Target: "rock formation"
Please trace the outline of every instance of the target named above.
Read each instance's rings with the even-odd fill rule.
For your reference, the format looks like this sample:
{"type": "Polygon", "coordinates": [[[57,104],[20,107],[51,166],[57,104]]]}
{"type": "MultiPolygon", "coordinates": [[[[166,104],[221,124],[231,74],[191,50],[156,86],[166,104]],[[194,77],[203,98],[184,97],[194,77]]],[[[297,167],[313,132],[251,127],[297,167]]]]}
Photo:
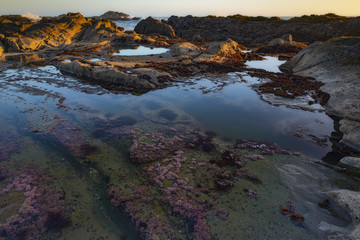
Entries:
{"type": "Polygon", "coordinates": [[[223,17],[196,17],[190,16],[182,17],[172,16],[165,22],[172,26],[177,36],[181,37],[187,40],[192,40],[196,37],[199,38],[199,36],[205,41],[214,41],[225,40],[229,38],[244,44],[259,43],[267,43],[272,40],[280,37],[286,34],[291,34],[297,41],[311,43],[315,41],[323,41],[340,36],[360,36],[360,18],[349,18],[328,14],[320,16],[295,18],[288,20],[283,20],[276,18],[235,16],[223,17]]]}
{"type": "Polygon", "coordinates": [[[130,20],[130,16],[127,14],[121,12],[111,11],[107,11],[106,13],[102,14],[99,18],[113,21],[126,20],[130,20]]]}
{"type": "Polygon", "coordinates": [[[279,67],[285,71],[291,71],[298,75],[314,77],[325,84],[320,89],[329,94],[330,98],[326,106],[327,112],[330,114],[339,116],[343,118],[340,122],[340,131],[344,134],[342,142],[356,149],[360,149],[360,101],[359,97],[360,89],[360,37],[340,37],[321,43],[315,43],[304,49],[289,61],[279,67]]]}
{"type": "Polygon", "coordinates": [[[126,35],[111,21],[85,18],[79,13],[68,13],[67,15],[51,18],[44,17],[41,21],[35,22],[23,17],[17,16],[4,16],[0,17],[0,31],[3,36],[0,36],[0,47],[5,49],[6,52],[16,52],[35,51],[47,48],[64,48],[69,45],[80,43],[97,43],[105,41],[109,41],[118,37],[126,35]]]}
{"type": "Polygon", "coordinates": [[[169,37],[174,37],[175,35],[174,31],[170,25],[169,27],[169,25],[151,17],[148,17],[147,19],[140,21],[137,25],[134,30],[135,32],[143,34],[156,34],[163,35],[169,37]]]}

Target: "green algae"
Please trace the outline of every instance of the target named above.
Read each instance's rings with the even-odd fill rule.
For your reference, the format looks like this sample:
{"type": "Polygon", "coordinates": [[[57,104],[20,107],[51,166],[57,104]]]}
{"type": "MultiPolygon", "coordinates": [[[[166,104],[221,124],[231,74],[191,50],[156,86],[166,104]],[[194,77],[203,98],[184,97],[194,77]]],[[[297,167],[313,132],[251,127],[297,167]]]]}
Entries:
{"type": "Polygon", "coordinates": [[[0,224],[5,222],[7,219],[16,214],[17,214],[25,199],[25,198],[22,192],[14,191],[16,190],[12,190],[7,193],[3,195],[0,196],[0,224]]]}

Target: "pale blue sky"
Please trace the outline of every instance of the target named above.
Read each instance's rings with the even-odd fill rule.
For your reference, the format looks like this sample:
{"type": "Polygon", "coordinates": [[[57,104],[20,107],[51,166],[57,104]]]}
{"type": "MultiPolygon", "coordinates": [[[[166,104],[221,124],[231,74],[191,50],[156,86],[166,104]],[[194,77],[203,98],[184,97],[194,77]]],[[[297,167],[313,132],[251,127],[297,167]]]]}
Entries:
{"type": "Polygon", "coordinates": [[[355,16],[360,16],[360,0],[219,0],[136,0],[127,1],[123,0],[46,0],[1,0],[0,15],[7,14],[23,14],[27,12],[42,16],[47,15],[51,16],[69,12],[80,12],[86,16],[99,15],[109,10],[120,11],[136,16],[148,16],[193,15],[199,16],[208,15],[225,15],[236,14],[251,15],[255,16],[259,15],[268,16],[293,16],[313,13],[318,14],[333,12],[340,15],[355,16]]]}

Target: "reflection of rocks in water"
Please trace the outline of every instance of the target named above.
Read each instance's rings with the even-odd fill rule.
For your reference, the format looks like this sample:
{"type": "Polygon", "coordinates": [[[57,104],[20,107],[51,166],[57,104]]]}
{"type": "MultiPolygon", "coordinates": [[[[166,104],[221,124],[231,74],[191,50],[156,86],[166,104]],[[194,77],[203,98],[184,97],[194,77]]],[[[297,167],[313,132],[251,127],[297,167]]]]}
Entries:
{"type": "Polygon", "coordinates": [[[174,121],[176,119],[177,115],[177,114],[172,111],[168,109],[163,109],[165,110],[161,110],[159,113],[159,116],[169,121],[174,121]]]}
{"type": "Polygon", "coordinates": [[[30,67],[38,67],[45,66],[48,64],[45,58],[40,56],[37,54],[19,54],[17,55],[12,55],[6,56],[5,60],[11,62],[17,63],[21,63],[23,65],[30,67]]]}
{"type": "Polygon", "coordinates": [[[157,110],[161,108],[162,106],[163,105],[155,101],[151,101],[151,100],[149,101],[145,101],[143,102],[143,106],[150,110],[157,110]]]}

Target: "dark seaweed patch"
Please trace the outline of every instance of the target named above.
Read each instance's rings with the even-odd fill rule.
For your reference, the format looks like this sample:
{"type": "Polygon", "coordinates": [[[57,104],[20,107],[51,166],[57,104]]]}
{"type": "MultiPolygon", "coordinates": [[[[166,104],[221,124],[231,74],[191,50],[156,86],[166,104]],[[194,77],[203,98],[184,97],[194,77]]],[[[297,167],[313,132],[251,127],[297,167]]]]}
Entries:
{"type": "Polygon", "coordinates": [[[165,110],[161,110],[159,113],[159,116],[169,121],[172,121],[176,119],[177,115],[177,114],[170,110],[166,109],[163,109],[165,110]]]}

